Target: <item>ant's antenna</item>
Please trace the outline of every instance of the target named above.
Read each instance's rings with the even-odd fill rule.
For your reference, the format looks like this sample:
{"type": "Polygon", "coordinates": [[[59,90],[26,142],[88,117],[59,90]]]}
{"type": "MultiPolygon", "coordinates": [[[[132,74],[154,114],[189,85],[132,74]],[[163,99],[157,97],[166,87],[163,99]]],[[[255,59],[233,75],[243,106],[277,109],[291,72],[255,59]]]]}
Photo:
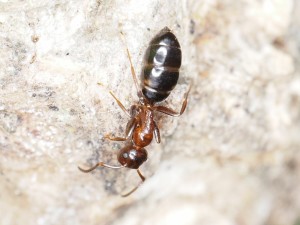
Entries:
{"type": "Polygon", "coordinates": [[[138,169],[137,168],[137,172],[140,178],[141,178],[141,182],[134,188],[129,192],[120,196],[125,197],[126,197],[130,195],[137,190],[140,186],[146,179],[141,173],[142,172],[138,169]]]}
{"type": "Polygon", "coordinates": [[[119,169],[124,167],[126,166],[121,165],[123,166],[113,166],[106,164],[102,162],[98,162],[96,165],[88,169],[82,169],[82,168],[78,166],[78,169],[83,172],[87,173],[92,171],[98,167],[105,167],[115,169],[119,169]]]}

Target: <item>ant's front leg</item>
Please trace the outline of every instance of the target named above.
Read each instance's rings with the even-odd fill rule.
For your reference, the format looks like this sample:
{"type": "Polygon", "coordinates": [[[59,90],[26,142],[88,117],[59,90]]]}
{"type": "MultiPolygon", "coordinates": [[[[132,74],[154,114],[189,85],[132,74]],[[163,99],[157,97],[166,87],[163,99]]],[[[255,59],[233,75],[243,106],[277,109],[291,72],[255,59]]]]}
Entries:
{"type": "Polygon", "coordinates": [[[107,139],[114,141],[125,141],[131,137],[134,130],[137,124],[137,122],[136,118],[132,118],[132,120],[131,118],[127,124],[125,133],[126,137],[114,137],[109,134],[105,135],[104,137],[107,139]]]}

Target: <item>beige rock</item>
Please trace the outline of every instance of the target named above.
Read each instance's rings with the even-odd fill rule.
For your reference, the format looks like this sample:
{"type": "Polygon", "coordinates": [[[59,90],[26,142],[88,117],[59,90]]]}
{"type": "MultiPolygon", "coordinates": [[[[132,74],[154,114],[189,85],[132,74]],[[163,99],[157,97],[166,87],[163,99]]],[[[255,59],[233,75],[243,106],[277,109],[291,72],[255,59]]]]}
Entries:
{"type": "Polygon", "coordinates": [[[42,1],[1,1],[0,9],[0,225],[34,224],[41,225],[97,225],[200,225],[298,225],[300,220],[300,153],[300,96],[299,49],[300,3],[291,0],[241,1],[227,0],[147,1],[76,1],[72,0],[42,1]],[[161,129],[162,143],[148,145],[149,159],[141,168],[148,180],[131,196],[123,198],[119,195],[134,187],[139,181],[136,172],[128,169],[116,170],[100,168],[89,174],[82,173],[77,169],[77,165],[88,167],[101,160],[117,166],[116,154],[123,144],[104,140],[103,136],[110,132],[119,135],[123,134],[128,119],[109,95],[109,89],[129,108],[137,99],[124,44],[118,32],[123,30],[137,73],[141,70],[143,52],[151,38],[164,26],[170,27],[179,39],[184,54],[180,82],[165,103],[176,109],[180,108],[182,98],[192,79],[193,85],[187,110],[179,119],[160,115],[156,118],[161,129]]]}

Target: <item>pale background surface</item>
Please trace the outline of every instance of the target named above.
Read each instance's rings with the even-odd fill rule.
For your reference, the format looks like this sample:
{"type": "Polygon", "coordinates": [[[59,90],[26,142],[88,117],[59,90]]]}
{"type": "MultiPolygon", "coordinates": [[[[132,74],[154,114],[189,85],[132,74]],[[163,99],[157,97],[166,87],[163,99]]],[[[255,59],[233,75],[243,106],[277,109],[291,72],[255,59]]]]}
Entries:
{"type": "Polygon", "coordinates": [[[188,0],[184,1],[132,0],[81,0],[9,1],[1,0],[0,5],[0,220],[1,225],[35,224],[40,225],[120,225],[300,225],[300,73],[299,60],[300,38],[300,2],[290,0],[188,0]],[[157,117],[163,139],[160,145],[154,143],[148,147],[149,159],[141,168],[148,179],[138,191],[128,198],[121,198],[119,194],[131,189],[139,180],[135,171],[126,169],[116,171],[101,167],[91,174],[84,174],[77,170],[77,165],[89,166],[100,160],[116,165],[116,152],[124,145],[102,139],[107,132],[123,135],[127,119],[107,91],[112,90],[127,107],[137,99],[124,46],[118,31],[123,30],[137,73],[141,69],[143,52],[151,38],[164,26],[169,26],[179,39],[183,52],[183,62],[180,82],[165,103],[179,109],[183,95],[190,81],[194,82],[187,111],[181,118],[157,117]],[[108,88],[98,87],[98,81],[108,88]]]}

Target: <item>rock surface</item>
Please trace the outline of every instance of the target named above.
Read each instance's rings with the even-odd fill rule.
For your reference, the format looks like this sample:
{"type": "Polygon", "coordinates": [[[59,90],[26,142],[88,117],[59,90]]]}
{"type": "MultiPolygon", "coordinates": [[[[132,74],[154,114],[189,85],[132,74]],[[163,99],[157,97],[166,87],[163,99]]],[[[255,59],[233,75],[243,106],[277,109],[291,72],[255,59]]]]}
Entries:
{"type": "Polygon", "coordinates": [[[23,1],[0,1],[0,201],[0,225],[36,224],[41,225],[78,225],[82,224],[97,225],[172,225],[176,224],[193,225],[300,225],[300,69],[299,64],[300,32],[300,3],[295,0],[236,1],[232,0],[142,1],[137,0],[119,1],[79,1],[69,0],[23,1]],[[81,173],[76,166],[88,167],[101,160],[117,166],[116,154],[123,144],[105,140],[103,136],[109,132],[122,136],[128,119],[109,94],[111,89],[127,108],[137,100],[125,47],[118,32],[123,32],[137,72],[141,70],[143,52],[151,38],[165,26],[171,28],[181,43],[184,58],[179,83],[165,103],[179,110],[184,93],[192,79],[193,85],[187,110],[179,119],[160,115],[156,118],[161,129],[162,143],[158,145],[154,142],[148,147],[149,159],[141,169],[148,179],[135,193],[124,199],[119,195],[133,187],[140,181],[135,171],[126,169],[118,170],[100,168],[89,174],[81,173]]]}

